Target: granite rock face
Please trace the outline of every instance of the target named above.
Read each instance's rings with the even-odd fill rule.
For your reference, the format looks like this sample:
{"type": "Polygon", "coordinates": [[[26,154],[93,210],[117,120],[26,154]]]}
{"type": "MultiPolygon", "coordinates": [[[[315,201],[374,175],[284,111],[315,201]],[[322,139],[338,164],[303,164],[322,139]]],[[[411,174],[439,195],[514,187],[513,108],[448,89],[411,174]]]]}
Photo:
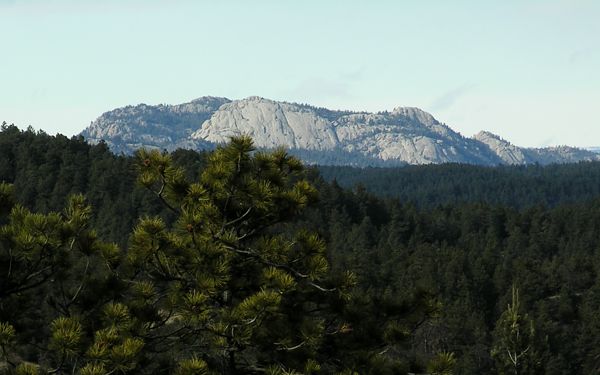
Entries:
{"type": "Polygon", "coordinates": [[[504,164],[525,164],[533,162],[527,156],[525,151],[496,135],[486,131],[481,131],[472,138],[488,146],[490,150],[500,158],[504,164]]]}
{"type": "Polygon", "coordinates": [[[196,131],[191,135],[191,139],[202,140],[217,143],[226,142],[231,136],[243,134],[251,135],[258,147],[273,148],[280,146],[313,150],[333,150],[338,144],[336,133],[331,123],[308,108],[297,105],[277,102],[257,97],[251,97],[244,100],[234,101],[223,105],[196,131]]]}
{"type": "Polygon", "coordinates": [[[170,151],[179,148],[201,149],[208,146],[207,142],[197,141],[190,138],[191,133],[198,128],[222,105],[231,101],[225,98],[211,97],[202,97],[187,103],[176,105],[151,105],[141,104],[134,106],[127,106],[110,111],[103,114],[81,133],[89,142],[96,143],[102,140],[106,142],[113,151],[118,153],[122,152],[128,154],[133,152],[140,147],[165,149],[170,151]]]}
{"type": "Polygon", "coordinates": [[[434,118],[431,114],[414,107],[398,107],[393,110],[375,113],[330,110],[302,104],[279,102],[259,97],[231,101],[225,98],[203,97],[186,104],[152,106],[143,104],[121,108],[104,113],[81,134],[91,142],[103,140],[116,152],[130,153],[140,147],[173,150],[177,148],[208,149],[225,142],[232,136],[245,134],[252,137],[257,147],[268,149],[283,146],[310,163],[333,165],[384,166],[457,162],[483,165],[574,162],[582,160],[600,160],[600,155],[584,150],[564,146],[540,149],[520,148],[492,133],[482,132],[471,138],[465,137],[434,118]]]}
{"type": "Polygon", "coordinates": [[[582,149],[566,146],[559,146],[543,148],[521,148],[516,146],[496,135],[489,132],[482,131],[473,137],[475,139],[483,143],[489,147],[492,152],[502,159],[502,163],[515,165],[522,164],[530,164],[535,163],[542,164],[565,163],[570,163],[582,161],[589,161],[600,160],[600,155],[589,150],[582,149]]]}

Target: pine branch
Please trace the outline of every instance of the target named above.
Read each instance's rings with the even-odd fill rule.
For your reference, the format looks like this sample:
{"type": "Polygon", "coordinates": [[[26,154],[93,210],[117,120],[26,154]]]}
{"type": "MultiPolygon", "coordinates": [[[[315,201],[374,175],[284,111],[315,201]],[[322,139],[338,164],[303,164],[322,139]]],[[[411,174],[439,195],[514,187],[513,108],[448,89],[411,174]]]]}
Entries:
{"type": "Polygon", "coordinates": [[[277,263],[267,260],[263,258],[257,253],[255,251],[240,249],[230,245],[223,243],[224,247],[229,250],[233,251],[239,254],[245,255],[251,257],[256,260],[262,264],[284,270],[289,272],[300,279],[307,280],[307,284],[323,292],[333,292],[337,290],[337,288],[326,288],[312,281],[308,280],[310,276],[307,274],[302,273],[286,264],[277,263]]]}
{"type": "Polygon", "coordinates": [[[283,345],[282,343],[276,342],[273,344],[281,346],[276,350],[287,351],[293,351],[298,349],[302,347],[306,344],[306,341],[303,341],[298,344],[290,347],[283,345]]]}

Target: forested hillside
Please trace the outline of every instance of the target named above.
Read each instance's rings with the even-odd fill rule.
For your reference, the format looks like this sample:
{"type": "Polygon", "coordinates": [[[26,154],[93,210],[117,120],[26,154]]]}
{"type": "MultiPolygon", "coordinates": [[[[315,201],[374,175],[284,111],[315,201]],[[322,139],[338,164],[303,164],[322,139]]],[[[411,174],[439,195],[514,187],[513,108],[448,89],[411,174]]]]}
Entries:
{"type": "MultiPolygon", "coordinates": [[[[218,341],[218,328],[207,337],[249,363],[247,373],[283,373],[260,366],[269,358],[302,373],[332,373],[343,370],[377,374],[438,373],[475,374],[590,374],[600,372],[600,165],[594,162],[573,165],[487,168],[459,165],[422,166],[393,169],[310,168],[305,176],[292,159],[230,151],[219,154],[203,154],[179,150],[167,156],[156,153],[131,157],[115,156],[102,144],[90,146],[80,138],[69,139],[4,126],[0,136],[0,181],[13,184],[15,201],[36,212],[63,211],[69,194],[83,193],[92,207],[88,226],[98,231],[98,242],[116,242],[124,251],[119,277],[107,278],[105,268],[97,274],[98,300],[93,300],[90,285],[77,292],[77,282],[67,278],[66,285],[74,285],[72,294],[56,292],[56,283],[22,296],[1,295],[0,321],[14,320],[16,328],[27,333],[17,341],[20,356],[65,370],[61,362],[72,364],[94,357],[76,345],[64,356],[56,355],[57,341],[34,340],[36,329],[51,336],[41,322],[66,306],[59,298],[84,297],[75,307],[101,319],[101,303],[130,297],[136,303],[124,302],[137,323],[124,319],[120,328],[132,347],[142,341],[153,355],[125,351],[95,356],[94,365],[115,365],[121,357],[123,373],[165,373],[176,368],[183,374],[202,374],[221,365],[221,353],[210,351],[177,364],[162,353],[161,330],[142,333],[135,324],[159,322],[154,314],[179,306],[180,300],[158,300],[149,305],[140,304],[142,291],[114,292],[142,275],[163,275],[156,287],[166,293],[184,285],[159,265],[138,257],[158,226],[165,229],[163,241],[173,248],[187,248],[186,235],[209,225],[182,214],[181,208],[197,207],[198,215],[236,227],[235,232],[202,232],[202,241],[239,244],[246,263],[269,280],[267,290],[280,290],[281,302],[272,294],[261,294],[260,301],[248,302],[248,310],[267,304],[258,314],[235,310],[227,319],[241,319],[250,331],[236,343],[218,341]],[[309,251],[313,260],[304,271],[290,271],[299,265],[285,254],[271,254],[270,263],[290,261],[287,271],[291,279],[264,267],[266,260],[251,251],[278,245],[246,241],[252,230],[268,224],[262,234],[278,241],[303,232],[317,234],[322,243],[308,237],[294,237],[300,252],[309,251]],[[282,315],[253,331],[254,317],[273,313],[277,305],[282,315]],[[219,192],[230,184],[238,187],[232,201],[219,192]],[[163,224],[138,222],[138,217],[162,216],[163,224]],[[204,198],[225,206],[224,212],[203,205],[204,198]],[[250,158],[237,164],[226,162],[232,153],[250,158]],[[303,273],[315,275],[316,289],[302,280],[303,273]],[[348,291],[348,298],[322,291],[335,288],[348,291]],[[281,336],[274,347],[266,342],[275,332],[281,336]],[[306,178],[317,189],[313,192],[307,185],[292,185],[306,178]],[[167,176],[163,184],[171,195],[162,197],[161,176],[167,176]],[[331,267],[319,269],[321,253],[331,267]],[[144,271],[139,276],[130,268],[137,264],[144,271]],[[301,331],[305,340],[293,340],[295,333],[301,331]],[[313,318],[332,324],[323,328],[313,318]],[[343,279],[352,270],[354,282],[343,279]],[[222,183],[229,172],[237,176],[222,183]],[[313,315],[294,314],[295,308],[313,315]],[[256,211],[277,213],[254,216],[256,211]],[[199,184],[184,184],[184,177],[199,184]],[[346,189],[359,182],[363,187],[346,189]]],[[[11,216],[0,216],[0,225],[5,225],[0,246],[0,273],[13,274],[6,251],[10,248],[11,216]]],[[[252,296],[265,281],[243,267],[234,267],[231,274],[248,283],[241,295],[252,296]]],[[[102,325],[81,328],[90,335],[78,345],[92,348],[102,325]]],[[[219,287],[217,278],[208,283],[219,292],[219,303],[228,307],[230,289],[219,287]]],[[[84,253],[68,261],[74,270],[87,270],[84,253]]],[[[8,330],[0,326],[0,348],[8,347],[8,330]]],[[[187,253],[174,251],[180,257],[174,265],[186,269],[187,253]]],[[[210,261],[203,266],[209,274],[220,273],[218,264],[210,261]]],[[[225,311],[210,310],[210,317],[225,323],[225,311]]],[[[181,331],[186,340],[201,334],[186,326],[181,331]]],[[[206,296],[199,294],[185,297],[204,307],[206,296]]],[[[106,259],[106,245],[93,245],[101,252],[92,259],[106,259]]],[[[110,312],[118,316],[119,305],[110,312]]]]}
{"type": "MultiPolygon", "coordinates": [[[[125,244],[130,230],[140,216],[160,214],[169,216],[169,212],[144,189],[136,184],[136,167],[134,158],[113,155],[105,144],[89,145],[80,136],[69,139],[61,135],[54,137],[41,132],[28,131],[22,132],[15,127],[5,125],[0,135],[0,180],[14,183],[16,200],[36,212],[61,211],[69,194],[84,193],[95,211],[90,222],[102,238],[125,244]]],[[[197,176],[203,159],[202,154],[184,150],[179,150],[172,155],[176,164],[184,165],[197,176]]]]}
{"type": "Polygon", "coordinates": [[[321,176],[328,181],[335,181],[344,188],[360,187],[377,196],[391,198],[397,198],[403,202],[410,202],[419,207],[430,208],[445,204],[468,203],[483,203],[503,205],[518,208],[523,208],[539,205],[554,206],[564,203],[573,203],[592,199],[600,195],[600,162],[581,162],[569,164],[506,166],[491,167],[460,164],[452,164],[413,166],[386,168],[363,168],[318,166],[321,176]]]}

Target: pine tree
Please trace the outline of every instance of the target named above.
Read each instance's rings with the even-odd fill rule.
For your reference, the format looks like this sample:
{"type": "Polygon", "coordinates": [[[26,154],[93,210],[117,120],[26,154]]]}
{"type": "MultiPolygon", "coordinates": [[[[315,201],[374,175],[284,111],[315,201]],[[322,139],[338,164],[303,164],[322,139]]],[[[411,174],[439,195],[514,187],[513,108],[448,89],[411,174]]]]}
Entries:
{"type": "Polygon", "coordinates": [[[315,188],[308,182],[301,162],[284,151],[256,152],[249,137],[241,137],[209,154],[200,174],[188,173],[174,165],[170,155],[144,149],[138,153],[138,180],[165,206],[165,215],[141,217],[132,232],[126,249],[100,240],[90,227],[91,209],[82,195],[73,195],[62,212],[36,213],[14,203],[10,184],[0,184],[0,371],[12,374],[170,374],[403,373],[408,371],[406,341],[426,317],[439,309],[427,293],[371,291],[369,287],[354,288],[355,276],[342,267],[331,271],[324,241],[293,220],[318,198],[315,188]]]}
{"type": "Polygon", "coordinates": [[[282,150],[269,153],[255,152],[250,138],[241,137],[218,149],[209,157],[207,165],[196,182],[187,181],[182,170],[172,165],[169,155],[153,151],[139,151],[140,168],[139,181],[154,192],[178,219],[169,227],[162,218],[143,218],[133,232],[127,262],[130,280],[134,286],[128,307],[131,315],[144,329],[145,353],[168,353],[181,373],[201,373],[210,370],[228,374],[274,371],[303,371],[307,368],[334,366],[323,353],[323,343],[328,336],[342,334],[345,326],[338,313],[348,295],[348,288],[354,283],[351,273],[336,281],[331,278],[324,242],[315,235],[304,231],[291,232],[285,224],[316,198],[316,191],[303,177],[303,164],[282,150]]]}
{"type": "Polygon", "coordinates": [[[537,354],[536,341],[536,333],[533,320],[527,314],[522,312],[522,308],[518,288],[513,285],[511,303],[508,304],[507,308],[498,319],[494,333],[494,345],[491,353],[496,362],[497,371],[501,374],[521,375],[530,374],[536,374],[540,367],[537,354]]]}
{"type": "Polygon", "coordinates": [[[0,184],[0,248],[0,347],[3,364],[20,374],[31,374],[43,371],[60,374],[74,372],[85,359],[82,355],[86,342],[97,323],[103,305],[115,296],[109,285],[113,279],[113,262],[118,256],[118,247],[98,241],[94,231],[87,228],[91,209],[81,195],[72,196],[62,213],[52,212],[45,214],[34,213],[12,202],[10,184],[0,184]]]}

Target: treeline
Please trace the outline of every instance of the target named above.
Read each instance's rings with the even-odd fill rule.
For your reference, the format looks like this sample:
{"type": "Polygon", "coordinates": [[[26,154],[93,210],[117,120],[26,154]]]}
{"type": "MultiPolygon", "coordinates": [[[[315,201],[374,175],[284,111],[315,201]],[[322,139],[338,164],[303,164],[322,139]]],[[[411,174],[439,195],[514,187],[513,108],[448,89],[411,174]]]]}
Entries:
{"type": "MultiPolygon", "coordinates": [[[[117,242],[123,245],[127,243],[128,233],[142,215],[165,215],[169,217],[170,213],[144,189],[135,183],[137,169],[134,158],[125,156],[117,156],[110,152],[106,144],[89,145],[80,137],[67,138],[61,135],[54,136],[32,130],[22,131],[15,127],[4,124],[0,133],[0,180],[14,184],[16,200],[31,210],[44,213],[62,210],[68,196],[72,194],[83,193],[94,208],[91,224],[103,239],[117,242]]],[[[204,162],[204,155],[186,150],[178,150],[172,154],[175,164],[184,165],[192,175],[197,176],[204,162]]]]}
{"type": "Polygon", "coordinates": [[[509,207],[481,203],[475,204],[447,205],[428,210],[420,210],[396,200],[380,200],[363,191],[353,192],[334,186],[321,186],[321,204],[300,225],[318,230],[328,242],[334,267],[353,269],[360,276],[359,283],[369,295],[399,295],[416,290],[426,290],[439,297],[443,308],[439,319],[429,322],[416,331],[413,343],[416,357],[424,352],[452,351],[458,358],[457,374],[494,374],[500,372],[493,357],[494,347],[501,339],[496,331],[501,315],[511,302],[511,288],[518,286],[523,312],[528,314],[535,328],[535,367],[520,373],[561,374],[595,373],[600,370],[600,238],[600,198],[583,203],[561,205],[551,209],[540,206],[520,211],[509,207]]]}
{"type": "Polygon", "coordinates": [[[493,167],[458,164],[450,164],[378,168],[371,167],[366,168],[319,166],[318,170],[326,181],[334,181],[344,188],[363,188],[374,195],[382,197],[396,198],[404,202],[411,202],[418,207],[430,208],[446,204],[477,203],[497,204],[517,208],[525,208],[540,204],[551,207],[564,203],[582,202],[597,197],[600,193],[600,162],[582,162],[574,164],[555,164],[546,166],[536,165],[514,166],[499,166],[493,167]]]}
{"type": "Polygon", "coordinates": [[[234,138],[230,144],[204,155],[180,151],[175,156],[155,151],[142,151],[134,158],[115,158],[105,171],[118,175],[130,173],[141,191],[134,193],[134,211],[124,205],[111,211],[98,210],[95,215],[82,194],[70,194],[87,187],[98,194],[97,204],[101,207],[122,201],[104,184],[99,192],[93,182],[104,174],[87,170],[86,162],[94,170],[96,152],[111,158],[104,145],[88,146],[79,138],[69,139],[4,126],[7,176],[0,183],[0,372],[13,375],[56,374],[106,375],[111,374],[306,374],[401,373],[426,367],[435,372],[449,371],[454,365],[454,354],[438,353],[407,362],[404,348],[410,333],[439,310],[427,292],[376,299],[356,288],[356,276],[349,270],[336,270],[330,266],[327,244],[308,228],[295,226],[293,219],[315,202],[319,192],[308,181],[302,162],[283,151],[255,152],[250,138],[234,138]],[[101,223],[112,218],[124,224],[131,218],[133,226],[102,232],[101,223]],[[71,196],[55,213],[52,199],[64,193],[71,196]],[[38,213],[14,201],[15,195],[32,199],[24,205],[40,208],[38,213]],[[43,191],[41,185],[53,192],[45,197],[36,196],[43,191]],[[120,232],[126,233],[114,243],[106,242],[120,232]],[[78,178],[73,191],[68,180],[78,178]],[[143,205],[148,198],[155,204],[143,205]],[[82,164],[73,167],[75,158],[82,164]]]}
{"type": "MultiPolygon", "coordinates": [[[[402,358],[406,366],[387,367],[386,373],[427,372],[426,364],[439,353],[445,353],[457,374],[491,374],[512,372],[518,366],[518,374],[564,374],[597,373],[600,369],[600,168],[596,162],[570,165],[486,168],[452,165],[380,169],[325,168],[311,169],[308,176],[319,192],[318,204],[310,206],[285,227],[286,234],[306,230],[317,232],[327,245],[326,252],[333,273],[339,275],[350,269],[357,277],[357,303],[344,313],[355,322],[356,345],[373,348],[378,345],[363,333],[373,331],[373,340],[389,334],[378,327],[400,311],[411,317],[420,316],[422,321],[410,321],[412,329],[391,331],[410,338],[403,345],[385,346],[378,351],[385,358],[402,358]],[[505,328],[514,318],[523,340],[507,349],[513,330],[505,328]],[[350,190],[339,185],[354,185],[364,175],[363,186],[350,190]],[[506,353],[511,350],[520,359],[516,365],[506,353]],[[414,301],[414,312],[405,301],[414,301]],[[418,302],[427,300],[428,309],[418,302]]],[[[91,223],[104,241],[115,241],[126,247],[139,217],[158,214],[171,223],[177,218],[152,193],[135,182],[141,170],[135,159],[111,154],[104,145],[89,146],[80,138],[67,139],[5,126],[0,135],[0,181],[13,183],[17,201],[36,211],[62,210],[69,193],[84,193],[93,207],[91,223]]],[[[197,180],[207,165],[207,155],[188,151],[172,153],[173,163],[183,167],[190,180],[197,180]]],[[[359,353],[358,348],[345,347],[347,358],[349,352],[359,353]]]]}

